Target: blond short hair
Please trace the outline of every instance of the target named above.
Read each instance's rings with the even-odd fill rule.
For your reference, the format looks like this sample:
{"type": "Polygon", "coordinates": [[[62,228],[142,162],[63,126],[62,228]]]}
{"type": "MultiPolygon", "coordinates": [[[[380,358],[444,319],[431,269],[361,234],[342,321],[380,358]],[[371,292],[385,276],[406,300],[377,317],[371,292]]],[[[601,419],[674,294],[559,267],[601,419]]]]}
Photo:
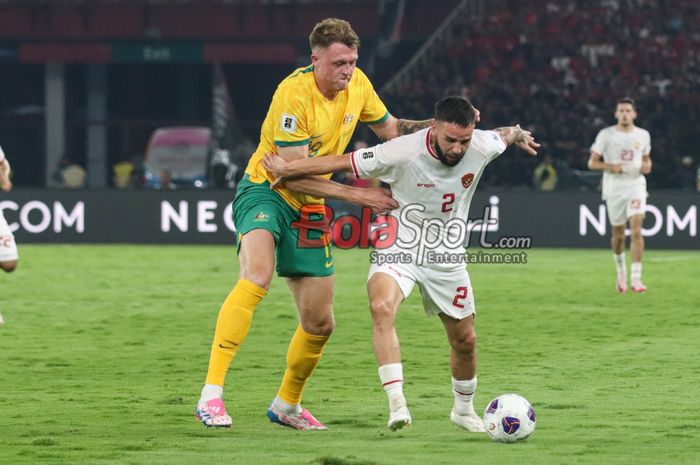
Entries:
{"type": "Polygon", "coordinates": [[[326,48],[330,46],[334,43],[340,43],[348,47],[360,49],[360,40],[358,36],[352,28],[349,22],[338,18],[326,18],[315,25],[309,37],[310,48],[313,50],[317,48],[326,48]]]}

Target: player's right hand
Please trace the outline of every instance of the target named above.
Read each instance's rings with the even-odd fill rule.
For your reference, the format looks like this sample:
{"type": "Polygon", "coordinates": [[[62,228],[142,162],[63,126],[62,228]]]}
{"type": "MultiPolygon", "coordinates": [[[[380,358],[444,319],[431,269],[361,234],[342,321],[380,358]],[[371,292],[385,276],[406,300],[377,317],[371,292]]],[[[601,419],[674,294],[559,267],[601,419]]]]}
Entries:
{"type": "Polygon", "coordinates": [[[9,192],[12,188],[12,184],[10,180],[6,178],[2,178],[4,179],[0,179],[0,189],[5,192],[9,192]]]}
{"type": "Polygon", "coordinates": [[[263,165],[268,172],[275,178],[270,185],[270,189],[273,190],[281,183],[285,181],[285,167],[288,162],[278,155],[272,152],[268,152],[263,157],[263,165]]]}
{"type": "Polygon", "coordinates": [[[370,208],[373,213],[380,214],[386,213],[398,207],[398,203],[391,196],[391,191],[381,188],[361,188],[361,204],[370,208]]]}
{"type": "Polygon", "coordinates": [[[279,178],[283,177],[288,174],[285,170],[285,166],[288,162],[285,161],[282,157],[275,154],[271,152],[269,152],[264,155],[263,160],[263,165],[267,171],[275,177],[279,178]]]}

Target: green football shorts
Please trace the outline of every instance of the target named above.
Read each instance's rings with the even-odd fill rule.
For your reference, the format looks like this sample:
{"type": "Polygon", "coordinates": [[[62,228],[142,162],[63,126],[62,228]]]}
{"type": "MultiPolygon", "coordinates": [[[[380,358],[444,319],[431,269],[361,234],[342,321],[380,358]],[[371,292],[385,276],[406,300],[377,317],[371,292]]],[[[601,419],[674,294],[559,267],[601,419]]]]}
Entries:
{"type": "Polygon", "coordinates": [[[250,181],[247,174],[238,185],[233,207],[233,216],[238,236],[239,247],[242,236],[255,229],[263,229],[268,231],[274,236],[276,247],[276,270],[280,277],[319,277],[332,275],[334,271],[333,259],[329,234],[323,232],[322,225],[327,225],[322,204],[302,210],[303,214],[295,210],[271,189],[268,181],[258,184],[250,181]]]}

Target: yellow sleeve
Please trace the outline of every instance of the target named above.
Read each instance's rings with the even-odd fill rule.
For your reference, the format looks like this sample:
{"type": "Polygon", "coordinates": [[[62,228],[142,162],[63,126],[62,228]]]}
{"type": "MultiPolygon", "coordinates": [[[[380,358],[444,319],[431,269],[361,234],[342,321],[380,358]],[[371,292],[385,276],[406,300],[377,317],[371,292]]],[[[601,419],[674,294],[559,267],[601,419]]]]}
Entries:
{"type": "Polygon", "coordinates": [[[369,125],[379,124],[387,120],[389,116],[389,112],[384,104],[376,93],[370,80],[362,73],[365,89],[365,102],[360,117],[360,121],[369,125]]]}
{"type": "Polygon", "coordinates": [[[299,89],[291,86],[285,86],[278,89],[274,96],[270,108],[270,115],[273,127],[273,136],[274,144],[280,147],[293,146],[300,146],[308,144],[310,140],[310,134],[308,130],[307,117],[307,109],[310,104],[308,101],[309,97],[305,92],[300,92],[299,89]]]}

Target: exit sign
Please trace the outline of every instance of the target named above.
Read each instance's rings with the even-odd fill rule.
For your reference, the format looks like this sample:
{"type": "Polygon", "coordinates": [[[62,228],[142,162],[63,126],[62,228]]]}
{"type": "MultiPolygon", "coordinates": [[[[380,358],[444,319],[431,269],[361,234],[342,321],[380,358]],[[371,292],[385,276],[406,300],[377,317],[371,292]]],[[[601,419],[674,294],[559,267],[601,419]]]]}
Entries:
{"type": "Polygon", "coordinates": [[[141,63],[145,62],[158,63],[201,63],[203,59],[203,48],[201,43],[191,44],[116,44],[112,46],[112,62],[133,63],[141,63]]]}

